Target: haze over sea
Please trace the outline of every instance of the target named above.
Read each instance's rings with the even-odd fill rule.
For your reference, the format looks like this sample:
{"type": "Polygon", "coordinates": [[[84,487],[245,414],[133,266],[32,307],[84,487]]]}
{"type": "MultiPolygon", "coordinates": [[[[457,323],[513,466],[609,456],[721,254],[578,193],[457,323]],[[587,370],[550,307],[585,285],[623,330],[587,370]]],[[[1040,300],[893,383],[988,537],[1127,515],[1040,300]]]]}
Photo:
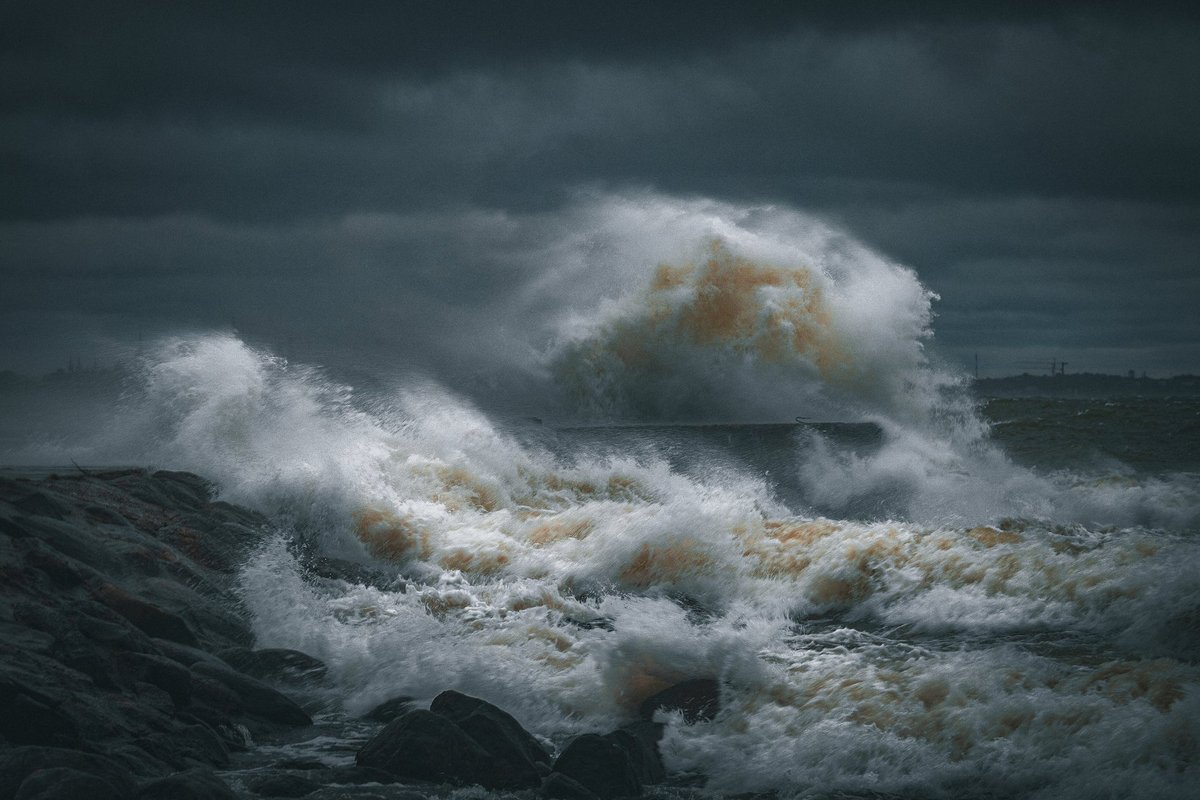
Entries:
{"type": "MultiPolygon", "coordinates": [[[[6,463],[146,464],[193,471],[217,481],[222,498],[269,514],[277,533],[244,567],[241,583],[261,646],[303,649],[329,664],[335,714],[355,715],[399,693],[425,700],[450,687],[494,702],[551,744],[621,723],[648,695],[687,678],[720,680],[721,713],[695,725],[670,715],[661,747],[668,769],[719,793],[777,791],[786,796],[1072,797],[1188,797],[1200,782],[1200,403],[1190,398],[976,399],[968,379],[935,359],[931,294],[912,271],[813,220],[789,211],[654,198],[606,198],[593,207],[605,236],[571,245],[610,251],[627,289],[588,308],[564,308],[526,373],[545,395],[532,420],[497,398],[495,408],[423,377],[401,375],[369,386],[348,386],[319,365],[293,363],[227,332],[183,334],[146,348],[119,406],[95,417],[95,431],[69,439],[6,440],[6,463]],[[388,569],[384,585],[357,581],[355,564],[388,569]]],[[[294,748],[333,761],[345,757],[315,741],[294,748]]]]}

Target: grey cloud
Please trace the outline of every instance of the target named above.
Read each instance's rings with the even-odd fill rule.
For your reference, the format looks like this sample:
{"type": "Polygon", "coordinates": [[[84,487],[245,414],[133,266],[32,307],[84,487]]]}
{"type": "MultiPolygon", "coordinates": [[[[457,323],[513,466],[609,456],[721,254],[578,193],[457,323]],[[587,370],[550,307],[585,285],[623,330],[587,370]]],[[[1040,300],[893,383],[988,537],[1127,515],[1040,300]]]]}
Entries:
{"type": "MultiPolygon", "coordinates": [[[[1122,346],[1154,350],[1166,369],[1200,369],[1200,335],[1184,301],[1200,295],[1193,254],[1200,251],[1200,58],[1200,19],[1190,4],[1104,4],[776,4],[631,4],[624,16],[607,7],[572,4],[366,4],[347,11],[327,4],[265,3],[246,7],[44,4],[5,8],[0,34],[0,154],[6,180],[0,199],[4,366],[58,362],[62,337],[128,338],[141,329],[228,324],[319,358],[399,363],[469,377],[483,360],[520,362],[538,343],[523,334],[515,299],[536,281],[578,186],[624,191],[646,187],[687,196],[792,204],[831,219],[916,270],[942,297],[937,324],[940,347],[962,361],[979,346],[1092,350],[1098,363],[1127,357],[1122,346]]],[[[540,296],[523,313],[550,316],[555,297],[540,296]]]]}

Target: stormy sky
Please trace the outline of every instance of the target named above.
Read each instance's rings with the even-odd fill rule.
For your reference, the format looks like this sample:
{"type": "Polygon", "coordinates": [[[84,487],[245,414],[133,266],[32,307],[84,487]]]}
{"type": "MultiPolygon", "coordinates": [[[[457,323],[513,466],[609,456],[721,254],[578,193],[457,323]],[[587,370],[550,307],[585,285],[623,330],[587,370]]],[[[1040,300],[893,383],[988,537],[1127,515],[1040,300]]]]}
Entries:
{"type": "Polygon", "coordinates": [[[913,270],[940,299],[935,306],[936,352],[966,366],[978,352],[983,376],[1046,370],[1050,359],[1066,359],[1069,371],[1200,373],[1200,16],[1186,5],[1034,3],[606,3],[441,1],[358,3],[6,3],[0,13],[0,279],[0,369],[42,373],[74,359],[110,361],[132,342],[178,330],[233,329],[295,358],[379,374],[410,368],[467,384],[489,364],[535,359],[555,305],[595,302],[546,276],[582,226],[589,197],[661,196],[792,208],[816,216],[913,270]]]}

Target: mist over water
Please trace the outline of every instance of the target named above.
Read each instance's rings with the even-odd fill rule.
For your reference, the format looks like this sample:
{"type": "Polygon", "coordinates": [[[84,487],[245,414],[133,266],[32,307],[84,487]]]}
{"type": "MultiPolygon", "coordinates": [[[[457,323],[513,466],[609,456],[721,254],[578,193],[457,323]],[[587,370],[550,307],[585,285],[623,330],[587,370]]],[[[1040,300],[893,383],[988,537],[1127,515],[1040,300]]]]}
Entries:
{"type": "Polygon", "coordinates": [[[643,698],[682,679],[715,676],[722,684],[722,711],[711,723],[669,718],[662,750],[670,770],[699,774],[713,791],[1003,797],[1185,796],[1200,777],[1200,574],[1200,485],[1194,460],[1151,470],[1090,453],[1086,426],[1072,439],[1082,456],[1024,446],[1019,464],[1000,444],[1016,428],[990,427],[963,379],[930,357],[932,296],[917,276],[828,227],[790,211],[645,197],[600,198],[573,210],[572,234],[546,248],[563,266],[545,270],[521,301],[531,308],[574,284],[591,305],[576,301],[538,317],[544,343],[521,373],[539,377],[552,425],[497,413],[435,381],[402,377],[368,390],[342,384],[320,368],[292,363],[227,333],[166,339],[146,355],[118,411],[89,440],[23,446],[24,460],[137,463],[192,470],[217,481],[222,497],[269,513],[279,535],[245,567],[243,586],[262,646],[295,647],[326,660],[347,713],[403,693],[424,699],[452,687],[492,700],[551,743],[624,721],[643,698]],[[367,566],[383,579],[364,580],[352,566],[367,566]],[[319,559],[344,569],[314,571],[319,559]]]}

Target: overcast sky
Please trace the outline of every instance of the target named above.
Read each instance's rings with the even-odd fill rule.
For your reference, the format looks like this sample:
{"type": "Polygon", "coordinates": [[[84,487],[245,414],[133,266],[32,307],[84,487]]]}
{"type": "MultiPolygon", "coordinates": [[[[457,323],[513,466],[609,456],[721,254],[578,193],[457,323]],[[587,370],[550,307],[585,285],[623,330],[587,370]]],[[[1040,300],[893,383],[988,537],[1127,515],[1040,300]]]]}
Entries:
{"type": "Polygon", "coordinates": [[[179,329],[230,328],[298,358],[380,374],[413,367],[454,383],[497,352],[538,348],[536,335],[512,332],[571,225],[578,224],[580,196],[642,194],[795,208],[827,221],[916,272],[936,294],[936,350],[964,365],[978,352],[984,375],[1010,374],[1055,358],[1077,371],[1200,373],[1200,17],[1186,5],[1041,3],[453,3],[401,3],[160,3],[5,3],[0,14],[0,368],[42,373],[76,357],[109,359],[114,345],[179,329]]]}

